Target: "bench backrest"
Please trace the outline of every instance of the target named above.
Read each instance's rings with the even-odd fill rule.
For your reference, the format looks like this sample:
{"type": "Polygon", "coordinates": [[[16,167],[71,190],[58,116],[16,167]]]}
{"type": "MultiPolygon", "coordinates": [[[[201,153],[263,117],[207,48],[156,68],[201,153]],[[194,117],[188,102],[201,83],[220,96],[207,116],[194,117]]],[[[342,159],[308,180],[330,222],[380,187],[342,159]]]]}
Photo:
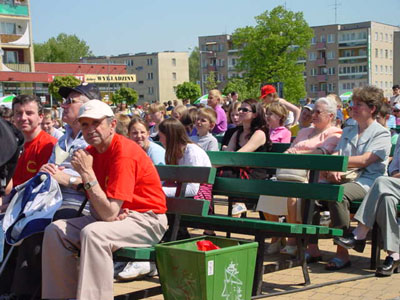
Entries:
{"type": "Polygon", "coordinates": [[[184,197],[187,183],[199,183],[214,184],[216,173],[216,169],[211,167],[182,166],[174,165],[157,165],[156,167],[161,180],[176,183],[177,187],[175,197],[167,198],[167,207],[168,213],[179,214],[202,215],[204,216],[208,214],[209,206],[209,201],[201,199],[186,198],[184,197]]]}
{"type": "Polygon", "coordinates": [[[321,184],[317,183],[319,171],[345,171],[347,167],[348,158],[343,156],[315,155],[306,155],[278,153],[265,153],[213,152],[209,151],[208,154],[213,165],[218,166],[261,168],[303,169],[310,170],[310,183],[304,183],[280,181],[260,180],[244,180],[232,178],[217,177],[213,189],[213,193],[230,196],[244,196],[256,198],[260,195],[278,196],[287,197],[294,197],[308,199],[335,201],[342,201],[343,193],[343,186],[330,184],[321,184]]]}

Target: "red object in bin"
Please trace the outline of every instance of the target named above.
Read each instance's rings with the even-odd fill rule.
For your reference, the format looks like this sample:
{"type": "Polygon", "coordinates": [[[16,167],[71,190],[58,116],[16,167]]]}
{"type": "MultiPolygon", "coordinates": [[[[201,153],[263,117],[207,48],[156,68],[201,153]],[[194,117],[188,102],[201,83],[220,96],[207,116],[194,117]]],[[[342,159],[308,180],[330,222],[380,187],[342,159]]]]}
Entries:
{"type": "Polygon", "coordinates": [[[215,244],[208,240],[201,240],[196,242],[198,250],[201,251],[207,251],[219,249],[221,248],[215,245],[215,244]]]}

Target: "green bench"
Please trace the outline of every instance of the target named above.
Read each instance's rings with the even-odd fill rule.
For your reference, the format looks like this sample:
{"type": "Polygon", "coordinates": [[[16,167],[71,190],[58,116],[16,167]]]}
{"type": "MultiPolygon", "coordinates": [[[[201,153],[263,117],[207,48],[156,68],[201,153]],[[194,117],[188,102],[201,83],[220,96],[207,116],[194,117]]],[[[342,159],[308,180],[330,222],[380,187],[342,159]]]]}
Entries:
{"type": "MultiPolygon", "coordinates": [[[[185,166],[157,165],[156,167],[162,181],[175,182],[177,185],[177,190],[174,198],[167,198],[167,215],[169,215],[171,221],[169,224],[171,232],[171,240],[176,240],[181,218],[186,215],[203,217],[208,215],[209,205],[209,201],[205,200],[189,198],[184,197],[187,184],[191,182],[198,183],[204,183],[213,184],[215,179],[216,169],[209,167],[201,167],[185,166]]],[[[114,261],[155,261],[155,247],[147,247],[137,248],[127,247],[120,249],[113,253],[114,261]]],[[[160,287],[156,287],[116,297],[116,299],[138,299],[160,294],[161,290],[160,287]]]]}
{"type": "Polygon", "coordinates": [[[348,158],[341,156],[315,155],[282,154],[278,153],[249,153],[227,152],[208,152],[213,166],[228,166],[235,167],[304,169],[310,170],[310,183],[301,183],[266,180],[249,180],[233,178],[216,177],[213,189],[213,194],[226,196],[241,197],[247,202],[256,204],[260,195],[265,195],[287,197],[293,197],[305,199],[303,220],[306,224],[296,224],[273,222],[258,219],[242,218],[235,218],[228,216],[215,215],[201,216],[182,216],[181,223],[187,226],[198,228],[252,235],[259,244],[253,290],[253,295],[261,294],[262,276],[271,270],[264,270],[264,264],[265,238],[275,236],[296,237],[298,247],[297,262],[302,268],[305,284],[311,284],[305,259],[305,250],[309,237],[313,235],[334,237],[343,235],[342,230],[312,224],[312,216],[315,200],[334,201],[342,201],[343,187],[339,185],[318,183],[319,171],[346,171],[348,158]]]}

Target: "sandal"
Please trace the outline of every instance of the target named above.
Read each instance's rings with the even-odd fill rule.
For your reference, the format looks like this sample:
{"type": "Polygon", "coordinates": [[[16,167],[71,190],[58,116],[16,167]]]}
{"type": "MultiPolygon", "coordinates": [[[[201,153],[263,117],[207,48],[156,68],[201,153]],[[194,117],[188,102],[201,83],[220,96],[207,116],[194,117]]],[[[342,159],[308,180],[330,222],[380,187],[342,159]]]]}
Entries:
{"type": "Polygon", "coordinates": [[[344,268],[352,266],[351,265],[351,261],[349,260],[346,262],[345,262],[341,259],[337,257],[335,257],[331,259],[325,267],[326,270],[329,270],[334,271],[339,270],[344,268]]]}
{"type": "Polygon", "coordinates": [[[296,256],[297,252],[297,246],[293,245],[286,245],[285,247],[280,250],[280,254],[283,254],[292,256],[296,256]]]}
{"type": "Polygon", "coordinates": [[[322,257],[321,255],[319,256],[313,256],[307,252],[305,254],[305,259],[307,264],[316,263],[320,261],[322,261],[322,257]]]}

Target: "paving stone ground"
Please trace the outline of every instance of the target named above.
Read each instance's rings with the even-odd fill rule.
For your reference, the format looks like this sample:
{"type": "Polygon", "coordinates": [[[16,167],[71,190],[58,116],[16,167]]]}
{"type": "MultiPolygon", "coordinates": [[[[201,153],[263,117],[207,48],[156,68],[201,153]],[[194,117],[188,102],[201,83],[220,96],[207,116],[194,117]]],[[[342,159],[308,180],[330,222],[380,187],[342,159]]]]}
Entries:
{"type": "MultiPolygon", "coordinates": [[[[334,256],[335,247],[331,240],[320,240],[320,247],[323,252],[323,262],[309,265],[309,269],[311,281],[311,286],[335,281],[348,279],[363,275],[372,275],[372,277],[365,277],[359,280],[339,283],[302,291],[297,291],[293,293],[269,297],[268,299],[290,300],[297,299],[311,299],[320,300],[343,299],[352,299],[356,300],[367,299],[387,299],[400,300],[400,274],[394,274],[390,277],[380,278],[373,276],[374,272],[369,269],[369,258],[371,246],[372,245],[368,244],[363,254],[352,251],[351,254],[352,267],[335,272],[325,270],[325,264],[330,258],[334,256]]],[[[264,274],[263,293],[267,294],[295,290],[302,288],[303,278],[302,272],[300,267],[297,267],[276,272],[264,274]]],[[[114,294],[118,295],[159,285],[158,276],[154,278],[124,283],[115,283],[114,288],[114,294]]],[[[217,213],[226,213],[226,207],[222,206],[217,206],[217,213]]],[[[158,300],[164,299],[162,295],[147,298],[147,299],[158,300]]],[[[195,234],[201,234],[200,230],[192,230],[191,233],[195,234]]],[[[231,237],[248,238],[250,236],[237,235],[231,237]]],[[[381,252],[381,257],[385,258],[385,253],[381,252]]],[[[224,236],[223,232],[216,235],[224,236]]]]}

